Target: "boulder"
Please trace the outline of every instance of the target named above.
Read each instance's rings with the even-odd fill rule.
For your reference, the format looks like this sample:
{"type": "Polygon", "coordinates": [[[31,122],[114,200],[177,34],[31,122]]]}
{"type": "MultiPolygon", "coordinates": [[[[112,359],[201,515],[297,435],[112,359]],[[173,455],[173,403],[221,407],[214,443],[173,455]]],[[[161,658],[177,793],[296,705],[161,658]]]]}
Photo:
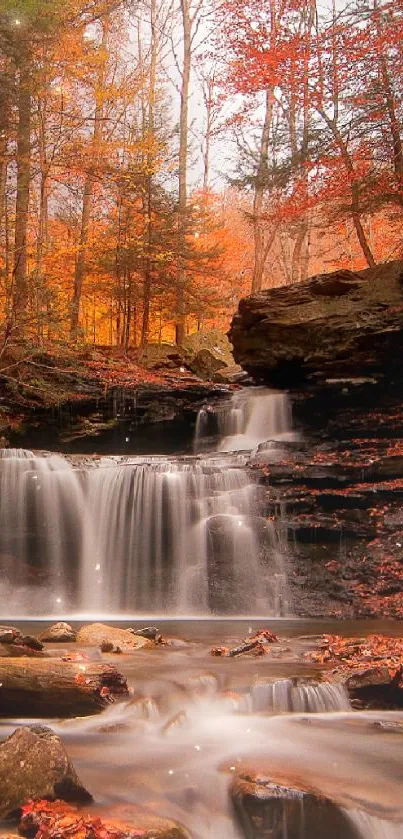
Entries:
{"type": "Polygon", "coordinates": [[[183,365],[186,358],[186,351],[181,347],[174,345],[162,343],[163,344],[150,344],[142,350],[139,359],[142,366],[149,370],[162,370],[177,369],[183,365]]]}
{"type": "Polygon", "coordinates": [[[321,839],[358,839],[358,834],[343,811],[334,803],[316,790],[306,789],[298,785],[284,785],[271,780],[267,776],[256,773],[241,772],[231,785],[231,796],[237,820],[246,839],[285,839],[321,839]]]}
{"type": "Polygon", "coordinates": [[[307,380],[324,383],[330,381],[348,385],[381,380],[385,377],[389,380],[402,375],[393,360],[401,357],[403,346],[403,262],[391,262],[358,272],[339,270],[330,274],[316,276],[303,283],[265,290],[240,301],[238,313],[234,316],[229,336],[234,348],[234,359],[257,380],[282,387],[291,387],[307,380]]]}
{"type": "Polygon", "coordinates": [[[393,681],[388,669],[386,666],[378,666],[358,670],[348,677],[345,683],[348,690],[353,692],[362,690],[367,688],[378,687],[389,687],[393,681]]]}
{"type": "Polygon", "coordinates": [[[208,332],[200,331],[187,337],[185,347],[188,354],[186,365],[195,375],[202,379],[224,383],[231,382],[243,375],[242,369],[234,363],[231,345],[226,335],[218,330],[213,330],[208,332]]]}
{"type": "Polygon", "coordinates": [[[142,636],[133,634],[130,630],[122,629],[110,626],[100,623],[95,623],[82,627],[77,634],[77,643],[88,646],[96,646],[100,647],[106,644],[112,644],[112,648],[119,646],[122,651],[129,650],[129,651],[154,646],[153,642],[142,636]]]}
{"type": "Polygon", "coordinates": [[[58,622],[47,629],[41,634],[40,639],[42,642],[49,643],[67,643],[76,641],[77,633],[67,622],[58,622]]]}
{"type": "Polygon", "coordinates": [[[90,802],[92,798],[79,779],[59,737],[48,726],[34,725],[29,727],[19,728],[0,745],[0,818],[4,819],[15,813],[30,800],[46,799],[51,800],[59,799],[81,803],[90,802]]]}
{"type": "Polygon", "coordinates": [[[42,655],[43,645],[39,640],[32,636],[28,635],[24,635],[15,627],[0,626],[0,657],[5,657],[34,656],[39,657],[42,655]]]}
{"type": "Polygon", "coordinates": [[[9,643],[14,643],[17,639],[22,637],[21,632],[17,628],[0,625],[0,643],[11,644],[9,643]]]}
{"type": "Polygon", "coordinates": [[[145,627],[136,629],[131,628],[127,630],[137,636],[143,637],[149,640],[156,641],[157,637],[161,637],[160,630],[156,627],[145,627]]]}

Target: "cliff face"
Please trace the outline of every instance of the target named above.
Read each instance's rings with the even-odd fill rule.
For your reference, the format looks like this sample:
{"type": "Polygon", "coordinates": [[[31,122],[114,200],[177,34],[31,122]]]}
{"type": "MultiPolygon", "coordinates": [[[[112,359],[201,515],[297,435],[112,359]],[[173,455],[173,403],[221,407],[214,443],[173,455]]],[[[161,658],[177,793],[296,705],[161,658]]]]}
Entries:
{"type": "Polygon", "coordinates": [[[256,455],[252,465],[261,470],[267,494],[267,513],[273,517],[282,509],[289,537],[290,563],[290,582],[295,614],[313,616],[403,618],[403,263],[394,262],[358,273],[346,271],[315,277],[303,284],[265,291],[241,301],[230,332],[235,358],[256,381],[291,391],[295,425],[302,430],[301,442],[285,448],[278,463],[265,463],[264,450],[256,455]]]}
{"type": "Polygon", "coordinates": [[[392,262],[360,272],[339,271],[326,275],[320,275],[300,284],[263,291],[240,301],[239,310],[233,320],[229,336],[234,348],[235,360],[256,379],[277,386],[289,387],[303,382],[326,383],[335,379],[359,379],[368,378],[376,380],[402,378],[400,360],[403,347],[403,262],[392,262]]]}

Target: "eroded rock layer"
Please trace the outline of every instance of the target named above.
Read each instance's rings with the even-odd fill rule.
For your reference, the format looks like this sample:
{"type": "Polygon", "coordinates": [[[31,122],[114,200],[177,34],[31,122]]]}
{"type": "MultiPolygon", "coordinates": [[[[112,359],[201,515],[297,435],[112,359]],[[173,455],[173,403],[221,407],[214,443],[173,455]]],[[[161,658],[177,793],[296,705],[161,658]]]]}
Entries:
{"type": "Polygon", "coordinates": [[[233,321],[229,336],[234,348],[235,360],[256,379],[272,384],[288,387],[300,381],[311,380],[316,383],[332,379],[369,378],[377,381],[385,377],[389,380],[401,377],[400,360],[403,344],[403,262],[392,262],[359,272],[342,270],[326,275],[319,275],[301,284],[266,290],[242,300],[233,321]]]}

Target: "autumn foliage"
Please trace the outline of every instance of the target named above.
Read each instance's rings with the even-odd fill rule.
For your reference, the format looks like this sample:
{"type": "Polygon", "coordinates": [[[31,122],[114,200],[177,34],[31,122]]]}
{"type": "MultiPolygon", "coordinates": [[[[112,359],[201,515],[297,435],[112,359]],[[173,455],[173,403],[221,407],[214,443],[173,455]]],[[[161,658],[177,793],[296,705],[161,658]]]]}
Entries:
{"type": "Polygon", "coordinates": [[[190,44],[181,23],[181,5],[160,0],[142,0],[138,15],[130,0],[59,0],[51,3],[34,0],[6,0],[0,16],[0,277],[1,313],[6,335],[24,332],[38,345],[63,341],[132,347],[173,340],[180,320],[182,334],[213,327],[226,329],[239,298],[253,289],[300,281],[313,274],[342,267],[357,269],[400,255],[403,202],[403,55],[403,9],[401,0],[372,0],[366,5],[357,0],[345,6],[308,0],[189,2],[190,44]],[[190,80],[184,104],[185,57],[189,63],[190,80]]]}
{"type": "Polygon", "coordinates": [[[306,654],[307,658],[321,665],[331,665],[333,670],[337,671],[338,675],[348,676],[356,670],[374,666],[387,668],[391,679],[396,680],[396,687],[403,688],[403,642],[402,638],[396,638],[383,635],[370,635],[365,638],[348,638],[336,635],[324,635],[318,649],[313,652],[306,654]]]}

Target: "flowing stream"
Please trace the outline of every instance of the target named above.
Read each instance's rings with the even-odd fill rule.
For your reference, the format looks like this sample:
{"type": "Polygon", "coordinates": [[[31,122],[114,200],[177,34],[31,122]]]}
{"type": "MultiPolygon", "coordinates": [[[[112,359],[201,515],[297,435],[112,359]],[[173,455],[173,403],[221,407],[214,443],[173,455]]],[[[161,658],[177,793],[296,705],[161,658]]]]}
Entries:
{"type": "MultiPolygon", "coordinates": [[[[3,618],[30,618],[24,631],[39,631],[38,617],[79,614],[121,618],[128,615],[201,616],[209,620],[176,623],[176,636],[169,646],[108,659],[126,675],[133,697],[93,718],[48,721],[64,740],[81,779],[94,795],[97,811],[130,819],[130,805],[141,805],[158,815],[180,820],[196,839],[336,839],[332,821],[317,833],[311,828],[302,796],[296,830],[285,809],[282,828],[274,832],[243,832],[234,816],[229,790],[241,767],[294,782],[297,777],[335,803],[347,829],[339,839],[403,839],[403,712],[352,712],[347,694],[342,686],[320,681],[319,670],[303,657],[310,643],[289,630],[293,622],[267,619],[288,612],[286,547],[281,526],[266,520],[262,493],[246,465],[248,452],[267,442],[275,450],[292,436],[291,410],[286,396],[260,389],[238,392],[228,406],[204,409],[198,416],[194,457],[111,457],[80,459],[15,450],[0,452],[0,598],[3,618]],[[264,623],[283,636],[263,658],[225,659],[210,657],[211,645],[234,645],[253,628],[241,623],[214,620],[215,615],[264,615],[264,623]]],[[[3,720],[0,724],[4,737],[25,721],[3,720]]],[[[326,628],[313,623],[307,630],[313,634],[326,628]]],[[[102,653],[86,650],[97,661],[102,653]]]]}

